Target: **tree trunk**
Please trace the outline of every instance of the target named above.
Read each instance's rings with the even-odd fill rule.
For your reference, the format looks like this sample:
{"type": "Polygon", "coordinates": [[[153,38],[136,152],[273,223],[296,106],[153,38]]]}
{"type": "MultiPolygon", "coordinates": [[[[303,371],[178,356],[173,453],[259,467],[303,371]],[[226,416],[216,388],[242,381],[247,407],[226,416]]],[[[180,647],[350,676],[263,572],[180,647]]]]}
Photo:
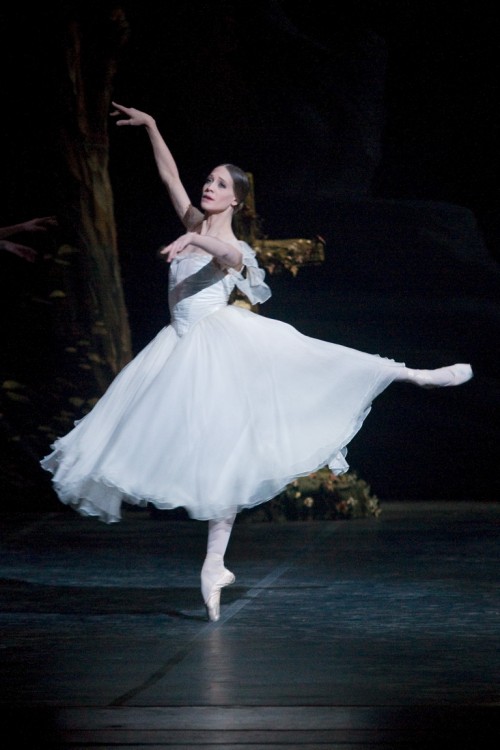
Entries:
{"type": "Polygon", "coordinates": [[[59,218],[64,242],[58,249],[55,260],[51,296],[54,307],[56,335],[67,356],[66,364],[70,373],[77,374],[84,394],[100,395],[131,357],[131,338],[122,284],[115,225],[113,197],[108,169],[109,153],[108,128],[112,84],[120,49],[128,37],[128,28],[123,12],[107,3],[93,4],[75,3],[61,20],[60,81],[60,157],[61,161],[59,218]]]}
{"type": "Polygon", "coordinates": [[[40,470],[39,461],[55,438],[65,434],[94,404],[115,376],[131,358],[131,339],[118,255],[113,199],[108,166],[109,157],[108,126],[112,86],[122,48],[128,38],[128,26],[122,9],[107,0],[60,0],[30,9],[11,5],[2,9],[3,44],[0,54],[4,68],[6,113],[2,140],[3,164],[10,195],[5,199],[6,225],[48,213],[58,215],[59,229],[43,239],[27,237],[27,244],[34,242],[38,252],[36,264],[23,261],[6,269],[4,276],[2,351],[0,387],[0,494],[9,501],[38,508],[41,498],[54,498],[47,473],[40,470]]]}

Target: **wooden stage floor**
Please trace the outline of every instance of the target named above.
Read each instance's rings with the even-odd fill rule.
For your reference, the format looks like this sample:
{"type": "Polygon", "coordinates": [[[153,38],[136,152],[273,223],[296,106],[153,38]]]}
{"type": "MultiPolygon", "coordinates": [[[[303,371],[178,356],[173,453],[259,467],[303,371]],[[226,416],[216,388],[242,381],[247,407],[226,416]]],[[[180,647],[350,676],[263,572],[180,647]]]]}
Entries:
{"type": "Polygon", "coordinates": [[[440,748],[496,749],[499,745],[500,677],[499,502],[382,502],[380,518],[334,522],[236,523],[225,562],[236,575],[236,584],[223,590],[221,620],[207,623],[199,589],[199,572],[204,553],[206,526],[204,522],[163,520],[144,512],[127,512],[121,523],[109,526],[70,511],[0,514],[1,684],[0,711],[8,748],[108,748],[254,749],[433,750],[440,748]]]}

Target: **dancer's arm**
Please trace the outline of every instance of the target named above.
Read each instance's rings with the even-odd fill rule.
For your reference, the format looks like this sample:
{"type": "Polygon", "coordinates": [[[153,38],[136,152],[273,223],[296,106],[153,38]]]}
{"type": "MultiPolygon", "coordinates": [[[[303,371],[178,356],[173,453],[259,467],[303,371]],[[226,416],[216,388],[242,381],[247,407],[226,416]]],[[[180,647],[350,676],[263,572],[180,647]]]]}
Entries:
{"type": "Polygon", "coordinates": [[[37,251],[31,247],[16,241],[7,240],[6,238],[14,235],[25,234],[32,234],[45,232],[54,227],[58,226],[58,222],[56,216],[48,216],[44,217],[38,217],[24,221],[14,225],[0,227],[0,250],[5,250],[20,257],[29,262],[34,262],[37,257],[37,251]]]}
{"type": "Polygon", "coordinates": [[[116,120],[116,126],[141,126],[145,128],[150,139],[159,175],[167,190],[175,211],[186,228],[192,230],[201,223],[204,217],[202,212],[193,207],[181,180],[175,160],[171,152],[158,129],[155,119],[150,115],[137,109],[126,107],[115,102],[111,102],[115,109],[111,113],[112,117],[126,116],[122,119],[116,120]]]}
{"type": "Polygon", "coordinates": [[[14,225],[0,227],[0,240],[13,235],[25,233],[32,233],[45,232],[58,225],[57,218],[52,216],[34,218],[14,225]]]}
{"type": "Polygon", "coordinates": [[[8,240],[0,240],[0,250],[5,250],[20,257],[29,262],[35,262],[37,255],[37,251],[29,246],[23,245],[19,243],[8,240]]]}
{"type": "Polygon", "coordinates": [[[221,265],[239,270],[242,266],[243,254],[236,246],[230,243],[209,235],[202,235],[196,232],[188,232],[175,240],[160,251],[160,254],[166,256],[166,260],[170,262],[189,245],[198,247],[215,257],[221,265]]]}

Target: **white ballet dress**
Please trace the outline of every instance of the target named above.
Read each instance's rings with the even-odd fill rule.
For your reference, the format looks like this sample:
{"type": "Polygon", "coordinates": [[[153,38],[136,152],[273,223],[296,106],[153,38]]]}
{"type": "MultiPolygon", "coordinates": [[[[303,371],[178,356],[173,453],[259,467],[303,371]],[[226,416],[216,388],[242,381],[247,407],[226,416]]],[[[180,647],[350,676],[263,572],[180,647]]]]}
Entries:
{"type": "Polygon", "coordinates": [[[52,452],[41,461],[42,467],[52,473],[53,486],[60,500],[84,515],[93,515],[108,523],[120,521],[123,501],[145,507],[149,502],[159,509],[184,508],[192,519],[221,519],[274,498],[290,481],[328,465],[335,474],[347,472],[346,448],[369,412],[373,401],[396,377],[403,363],[303,335],[292,326],[228,302],[236,285],[252,304],[262,303],[272,295],[251,246],[242,241],[244,272],[223,271],[210,255],[198,251],[182,253],[171,263],[169,275],[169,305],[171,321],[123,368],[91,411],[51,446],[52,452]]]}

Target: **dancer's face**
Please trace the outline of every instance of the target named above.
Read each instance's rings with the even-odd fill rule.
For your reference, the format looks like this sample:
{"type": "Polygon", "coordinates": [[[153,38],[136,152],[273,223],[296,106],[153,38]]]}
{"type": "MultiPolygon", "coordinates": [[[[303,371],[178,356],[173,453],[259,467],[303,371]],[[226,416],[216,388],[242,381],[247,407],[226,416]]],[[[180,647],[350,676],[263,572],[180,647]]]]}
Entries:
{"type": "Polygon", "coordinates": [[[225,211],[230,207],[234,208],[238,203],[234,191],[234,184],[231,175],[225,166],[217,166],[210,174],[207,178],[204,184],[202,194],[201,205],[202,209],[211,213],[219,213],[225,211]]]}

